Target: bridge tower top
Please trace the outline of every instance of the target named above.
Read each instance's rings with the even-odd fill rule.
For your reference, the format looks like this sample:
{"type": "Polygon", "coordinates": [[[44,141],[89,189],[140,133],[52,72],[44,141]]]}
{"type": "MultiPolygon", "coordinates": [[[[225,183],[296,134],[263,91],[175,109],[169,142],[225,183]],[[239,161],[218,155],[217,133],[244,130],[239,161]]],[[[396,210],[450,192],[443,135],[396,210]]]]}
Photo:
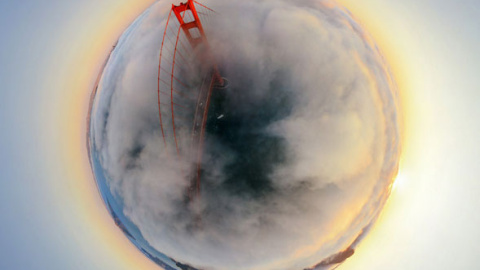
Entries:
{"type": "Polygon", "coordinates": [[[188,0],[187,2],[179,4],[178,6],[172,5],[172,10],[181,26],[181,27],[185,34],[189,42],[194,49],[198,45],[203,42],[207,42],[207,41],[203,27],[195,7],[193,0],[188,0]],[[189,21],[184,17],[188,11],[190,11],[194,19],[189,21]]]}

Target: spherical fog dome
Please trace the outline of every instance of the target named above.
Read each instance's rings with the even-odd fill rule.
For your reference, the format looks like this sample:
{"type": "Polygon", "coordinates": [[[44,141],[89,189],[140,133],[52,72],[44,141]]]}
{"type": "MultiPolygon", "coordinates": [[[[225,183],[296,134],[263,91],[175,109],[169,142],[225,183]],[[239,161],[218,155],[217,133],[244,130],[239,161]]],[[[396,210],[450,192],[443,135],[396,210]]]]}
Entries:
{"type": "Polygon", "coordinates": [[[192,46],[181,29],[168,1],[158,1],[134,21],[123,34],[106,62],[92,100],[89,135],[90,158],[99,190],[116,223],[142,252],[165,269],[204,269],[227,270],[274,269],[328,269],[334,267],[352,255],[357,245],[377,218],[389,194],[398,167],[399,149],[397,91],[385,62],[374,42],[347,10],[330,0],[291,1],[287,0],[253,1],[211,0],[196,4],[206,39],[200,46],[192,46]],[[228,86],[212,88],[206,105],[198,93],[204,83],[212,80],[217,73],[228,80],[228,86]],[[208,108],[199,128],[194,127],[199,108],[208,108]]]}

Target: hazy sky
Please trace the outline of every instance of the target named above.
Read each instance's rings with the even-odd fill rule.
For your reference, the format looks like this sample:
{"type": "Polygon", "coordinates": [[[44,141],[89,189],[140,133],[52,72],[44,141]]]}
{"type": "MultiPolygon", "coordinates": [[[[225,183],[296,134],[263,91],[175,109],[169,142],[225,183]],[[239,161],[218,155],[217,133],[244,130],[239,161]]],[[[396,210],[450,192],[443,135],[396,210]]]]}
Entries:
{"type": "MultiPolygon", "coordinates": [[[[2,0],[0,5],[0,122],[2,129],[0,136],[0,269],[159,269],[134,247],[114,224],[99,197],[89,168],[85,144],[85,119],[90,91],[101,63],[120,33],[151,1],[127,0],[69,0],[20,1],[2,0]]],[[[480,267],[480,214],[480,173],[477,168],[480,163],[480,122],[477,117],[480,113],[480,48],[480,2],[474,0],[450,1],[408,0],[340,0],[372,35],[383,52],[399,85],[404,117],[403,152],[399,178],[391,197],[377,224],[352,257],[339,269],[474,269],[480,267]]]]}

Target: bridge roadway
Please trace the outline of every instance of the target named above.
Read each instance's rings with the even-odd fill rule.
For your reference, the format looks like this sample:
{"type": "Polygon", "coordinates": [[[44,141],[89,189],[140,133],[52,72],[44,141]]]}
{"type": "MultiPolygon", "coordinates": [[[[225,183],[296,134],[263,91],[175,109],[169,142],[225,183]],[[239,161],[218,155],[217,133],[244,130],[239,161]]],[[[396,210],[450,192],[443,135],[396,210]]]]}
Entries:
{"type": "Polygon", "coordinates": [[[200,195],[200,181],[201,167],[204,143],[205,135],[205,131],[210,103],[211,95],[213,90],[217,84],[218,76],[214,69],[210,69],[205,76],[202,82],[198,95],[194,116],[192,131],[192,148],[196,157],[195,165],[194,165],[191,184],[188,190],[188,196],[190,200],[200,195]]]}

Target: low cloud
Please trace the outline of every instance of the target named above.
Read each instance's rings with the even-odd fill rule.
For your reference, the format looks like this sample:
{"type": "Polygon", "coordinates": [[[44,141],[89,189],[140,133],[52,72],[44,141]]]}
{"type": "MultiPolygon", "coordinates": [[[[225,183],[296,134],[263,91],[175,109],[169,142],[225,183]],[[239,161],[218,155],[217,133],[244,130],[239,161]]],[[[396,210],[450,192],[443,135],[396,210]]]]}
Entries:
{"type": "MultiPolygon", "coordinates": [[[[220,13],[206,24],[209,42],[223,76],[228,77],[230,88],[215,94],[211,111],[223,115],[208,125],[204,152],[201,196],[191,205],[185,203],[185,190],[189,187],[194,160],[187,152],[180,160],[173,155],[172,126],[170,118],[163,121],[169,147],[164,148],[158,112],[157,90],[158,55],[169,6],[162,2],[156,3],[133,24],[122,37],[105,70],[95,102],[92,124],[94,150],[98,153],[112,193],[124,206],[124,212],[138,228],[150,245],[178,261],[203,269],[302,269],[311,267],[348,248],[361,232],[374,221],[385,201],[398,164],[398,132],[396,110],[396,90],[383,59],[368,36],[346,11],[331,1],[226,1],[210,0],[205,3],[220,13]]],[[[179,137],[188,137],[188,129],[179,129],[179,137]]],[[[178,120],[178,126],[191,124],[186,120],[178,120]]]]}

